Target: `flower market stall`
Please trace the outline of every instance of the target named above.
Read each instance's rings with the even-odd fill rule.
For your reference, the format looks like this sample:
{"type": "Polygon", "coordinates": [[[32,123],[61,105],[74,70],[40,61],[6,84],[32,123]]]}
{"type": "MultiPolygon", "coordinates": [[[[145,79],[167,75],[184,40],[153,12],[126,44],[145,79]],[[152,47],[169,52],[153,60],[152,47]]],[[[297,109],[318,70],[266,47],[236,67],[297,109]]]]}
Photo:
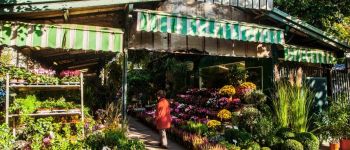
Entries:
{"type": "MultiPolygon", "coordinates": [[[[137,140],[128,139],[125,134],[126,130],[121,127],[121,122],[119,105],[109,99],[98,96],[92,87],[102,87],[99,76],[101,71],[110,63],[123,48],[123,31],[117,28],[72,24],[57,24],[39,23],[46,19],[32,23],[26,23],[17,21],[1,21],[0,26],[1,59],[0,79],[4,85],[6,100],[4,114],[5,118],[0,130],[1,134],[0,149],[100,149],[108,147],[122,149],[144,149],[144,144],[137,140]],[[102,103],[106,104],[108,99],[108,105],[101,107],[99,111],[92,115],[93,107],[87,107],[86,103],[94,103],[83,99],[91,100],[99,98],[102,103]],[[95,80],[101,84],[91,84],[95,80]],[[117,141],[112,138],[121,139],[117,141]]],[[[33,13],[44,13],[46,11],[33,13]]]]}

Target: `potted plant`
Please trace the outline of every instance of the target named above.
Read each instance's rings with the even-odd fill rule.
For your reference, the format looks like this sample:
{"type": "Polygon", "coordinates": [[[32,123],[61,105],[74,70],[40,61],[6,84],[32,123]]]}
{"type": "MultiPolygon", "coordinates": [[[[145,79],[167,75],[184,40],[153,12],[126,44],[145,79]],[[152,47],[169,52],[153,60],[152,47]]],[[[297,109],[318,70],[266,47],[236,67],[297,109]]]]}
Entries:
{"type": "Polygon", "coordinates": [[[62,71],[60,74],[60,75],[62,78],[61,80],[62,84],[67,84],[67,85],[71,84],[76,85],[74,84],[79,84],[80,82],[80,77],[79,79],[80,71],[78,70],[64,70],[66,71],[62,71]]]}
{"type": "Polygon", "coordinates": [[[350,104],[348,103],[346,98],[339,97],[336,99],[332,100],[330,105],[328,109],[320,115],[319,119],[315,122],[318,127],[317,130],[321,133],[320,135],[326,139],[331,139],[330,144],[330,149],[333,150],[338,150],[340,147],[340,143],[341,139],[346,137],[345,133],[346,133],[349,127],[349,106],[350,104]]]}
{"type": "Polygon", "coordinates": [[[52,111],[55,112],[66,112],[68,107],[67,103],[63,97],[61,97],[61,98],[55,101],[54,100],[52,111]]]}
{"type": "Polygon", "coordinates": [[[81,109],[76,105],[75,105],[71,102],[69,102],[68,105],[69,105],[69,109],[68,112],[73,113],[81,112],[81,109]]]}
{"type": "Polygon", "coordinates": [[[43,102],[42,102],[39,107],[38,107],[36,112],[40,114],[52,113],[51,112],[52,102],[47,100],[43,102]]]}

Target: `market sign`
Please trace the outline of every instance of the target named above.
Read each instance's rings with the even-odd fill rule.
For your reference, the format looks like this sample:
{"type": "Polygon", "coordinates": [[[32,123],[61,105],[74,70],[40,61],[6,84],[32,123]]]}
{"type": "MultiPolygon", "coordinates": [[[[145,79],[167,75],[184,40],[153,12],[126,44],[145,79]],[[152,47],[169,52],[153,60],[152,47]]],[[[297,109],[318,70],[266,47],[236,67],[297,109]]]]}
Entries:
{"type": "Polygon", "coordinates": [[[233,40],[253,42],[267,43],[274,44],[284,44],[284,31],[281,29],[273,27],[235,21],[223,20],[215,20],[197,17],[189,16],[185,16],[177,14],[171,14],[157,11],[147,10],[135,10],[138,12],[137,25],[137,31],[156,32],[169,33],[185,35],[191,36],[195,36],[226,39],[229,40],[233,40]]]}
{"type": "Polygon", "coordinates": [[[289,45],[284,45],[284,59],[287,61],[303,62],[308,63],[328,64],[335,64],[336,62],[336,58],[333,52],[315,49],[300,47],[289,45]]]}
{"type": "Polygon", "coordinates": [[[71,24],[57,24],[53,25],[43,24],[34,24],[19,22],[9,22],[0,22],[0,45],[4,45],[22,47],[26,46],[29,47],[52,48],[55,49],[78,50],[108,51],[115,52],[120,52],[122,49],[123,36],[123,32],[119,29],[102,27],[71,24]]]}

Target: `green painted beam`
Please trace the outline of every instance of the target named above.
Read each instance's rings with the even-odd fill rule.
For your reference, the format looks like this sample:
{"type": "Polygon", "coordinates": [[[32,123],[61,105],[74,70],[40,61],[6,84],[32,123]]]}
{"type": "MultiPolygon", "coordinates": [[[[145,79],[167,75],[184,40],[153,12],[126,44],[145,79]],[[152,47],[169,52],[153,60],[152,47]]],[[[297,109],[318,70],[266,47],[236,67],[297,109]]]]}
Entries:
{"type": "MultiPolygon", "coordinates": [[[[31,0],[33,3],[23,4],[5,5],[0,7],[0,15],[9,15],[23,13],[27,13],[41,11],[53,11],[78,8],[93,7],[98,7],[112,5],[118,5],[134,3],[151,2],[159,2],[162,0],[90,0],[76,1],[72,1],[54,0],[44,0],[46,1],[50,1],[52,2],[41,3],[34,3],[35,2],[33,1],[38,2],[40,0],[31,0]],[[60,1],[58,2],[53,2],[54,1],[60,1]]],[[[26,0],[21,0],[22,2],[26,0]]]]}
{"type": "Polygon", "coordinates": [[[347,44],[340,41],[335,37],[330,35],[323,31],[299,19],[295,17],[291,16],[284,12],[276,8],[275,8],[270,12],[266,15],[276,20],[292,27],[307,34],[312,37],[322,41],[328,44],[338,48],[342,50],[346,50],[350,49],[350,45],[347,45],[347,44]]]}

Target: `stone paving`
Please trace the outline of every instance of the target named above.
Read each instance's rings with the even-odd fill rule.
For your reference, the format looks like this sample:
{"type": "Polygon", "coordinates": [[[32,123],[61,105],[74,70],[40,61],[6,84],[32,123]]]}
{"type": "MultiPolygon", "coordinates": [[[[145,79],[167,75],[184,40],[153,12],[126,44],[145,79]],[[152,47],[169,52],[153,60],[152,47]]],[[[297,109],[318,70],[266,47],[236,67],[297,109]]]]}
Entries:
{"type": "MultiPolygon", "coordinates": [[[[129,128],[128,135],[130,138],[137,139],[144,141],[147,150],[165,150],[158,146],[159,142],[158,143],[159,136],[158,132],[144,125],[137,120],[137,119],[130,116],[128,116],[128,120],[129,128]]],[[[185,148],[173,141],[168,137],[168,149],[171,150],[185,150],[185,148]]]]}

